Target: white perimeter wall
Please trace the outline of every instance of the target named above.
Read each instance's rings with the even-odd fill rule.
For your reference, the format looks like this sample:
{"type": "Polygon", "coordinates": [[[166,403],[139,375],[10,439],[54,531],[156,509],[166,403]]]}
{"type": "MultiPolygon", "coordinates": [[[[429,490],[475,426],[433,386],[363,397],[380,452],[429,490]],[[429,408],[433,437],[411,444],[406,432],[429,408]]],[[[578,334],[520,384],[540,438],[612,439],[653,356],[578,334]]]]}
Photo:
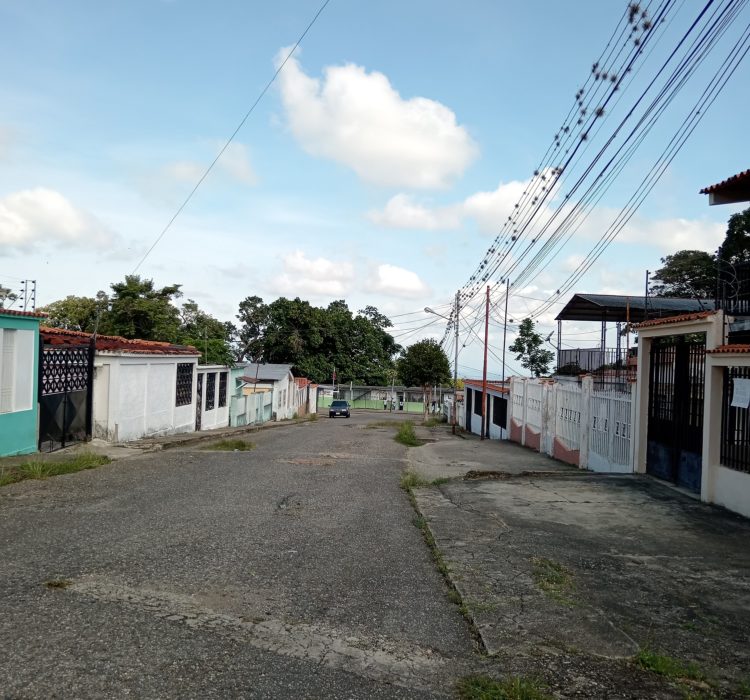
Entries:
{"type": "Polygon", "coordinates": [[[94,396],[93,408],[95,436],[111,441],[123,442],[143,437],[193,431],[195,423],[195,404],[196,380],[194,369],[191,404],[175,407],[177,363],[187,362],[196,365],[197,357],[126,356],[97,354],[95,361],[94,396]]]}

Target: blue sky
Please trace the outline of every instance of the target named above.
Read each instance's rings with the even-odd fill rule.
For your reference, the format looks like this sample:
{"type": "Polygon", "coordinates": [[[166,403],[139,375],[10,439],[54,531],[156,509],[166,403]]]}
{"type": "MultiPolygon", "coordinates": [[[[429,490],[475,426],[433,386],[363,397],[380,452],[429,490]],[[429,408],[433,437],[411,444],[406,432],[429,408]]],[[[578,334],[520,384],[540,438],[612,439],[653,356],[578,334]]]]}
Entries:
{"type": "MultiPolygon", "coordinates": [[[[244,296],[299,296],[319,305],[344,297],[353,310],[372,303],[395,318],[398,337],[408,343],[426,336],[442,337],[441,321],[419,331],[432,317],[417,311],[428,305],[441,310],[473,272],[538,163],[627,5],[619,2],[391,2],[366,3],[332,0],[190,204],[138,271],[160,284],[182,283],[184,294],[218,317],[230,321],[244,296]]],[[[282,0],[272,3],[139,0],[107,2],[0,1],[0,283],[14,287],[21,278],[37,279],[41,304],[72,294],[92,295],[130,273],[214,157],[321,3],[282,0]]],[[[713,250],[720,241],[728,216],[742,207],[709,207],[698,189],[747,168],[746,137],[750,64],[744,62],[631,223],[576,287],[579,292],[642,293],[645,270],[657,268],[660,257],[684,247],[713,250]]],[[[593,245],[596,235],[621,207],[710,74],[711,61],[684,90],[585,225],[546,267],[511,298],[511,317],[520,318],[557,287],[593,245]]],[[[671,16],[649,61],[654,65],[703,5],[687,0],[671,16]]],[[[480,367],[479,343],[467,336],[461,362],[464,375],[480,367]]],[[[567,328],[571,344],[594,345],[598,330],[584,325],[567,328]]],[[[745,10],[715,52],[721,56],[749,19],[745,10]]],[[[645,67],[621,102],[626,105],[649,74],[645,67]]],[[[548,332],[555,313],[540,317],[540,328],[548,332]]],[[[493,326],[490,342],[499,354],[499,330],[493,326]]]]}

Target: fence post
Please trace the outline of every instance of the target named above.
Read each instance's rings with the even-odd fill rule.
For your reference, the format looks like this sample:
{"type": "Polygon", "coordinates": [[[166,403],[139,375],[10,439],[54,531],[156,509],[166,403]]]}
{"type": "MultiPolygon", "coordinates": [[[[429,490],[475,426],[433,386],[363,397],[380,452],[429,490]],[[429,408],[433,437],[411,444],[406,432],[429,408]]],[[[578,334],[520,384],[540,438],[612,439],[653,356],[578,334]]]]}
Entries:
{"type": "Polygon", "coordinates": [[[553,382],[548,385],[547,426],[548,424],[547,453],[550,457],[555,457],[555,442],[558,436],[557,429],[557,415],[558,393],[559,382],[553,382]]]}
{"type": "Polygon", "coordinates": [[[583,377],[581,383],[581,406],[580,435],[579,467],[583,469],[588,469],[589,450],[591,426],[591,405],[593,386],[593,377],[589,375],[583,377]]]}
{"type": "Polygon", "coordinates": [[[629,463],[631,468],[631,472],[635,473],[636,469],[636,459],[635,440],[637,413],[638,405],[637,400],[636,383],[629,383],[630,395],[630,422],[628,439],[629,451],[629,463]]]}
{"type": "Polygon", "coordinates": [[[526,432],[527,410],[527,379],[522,379],[523,393],[522,411],[521,434],[521,445],[526,446],[526,432]]]}

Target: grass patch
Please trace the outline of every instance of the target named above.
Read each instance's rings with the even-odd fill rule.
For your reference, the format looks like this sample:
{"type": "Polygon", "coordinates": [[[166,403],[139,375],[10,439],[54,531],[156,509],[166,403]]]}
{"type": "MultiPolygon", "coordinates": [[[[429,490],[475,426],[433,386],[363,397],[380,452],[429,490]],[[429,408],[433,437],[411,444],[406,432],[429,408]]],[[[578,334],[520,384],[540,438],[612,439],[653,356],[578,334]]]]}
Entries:
{"type": "Polygon", "coordinates": [[[45,479],[49,477],[95,468],[104,464],[109,464],[111,459],[103,455],[84,452],[70,459],[61,461],[52,461],[32,460],[13,467],[4,468],[0,473],[0,486],[28,479],[45,479]]]}
{"type": "Polygon", "coordinates": [[[430,417],[421,424],[426,427],[435,427],[440,425],[445,424],[445,420],[439,417],[430,417]]]}
{"type": "Polygon", "coordinates": [[[254,449],[255,445],[254,443],[240,439],[227,439],[211,444],[204,447],[205,450],[216,451],[245,451],[254,449]]]}
{"type": "Polygon", "coordinates": [[[422,488],[430,485],[430,483],[424,479],[418,474],[410,469],[402,473],[400,480],[400,487],[406,491],[409,491],[414,488],[422,488]]]}
{"type": "Polygon", "coordinates": [[[367,424],[366,428],[371,429],[385,428],[389,428],[394,429],[399,427],[401,423],[395,420],[389,421],[375,421],[367,424]]]}
{"type": "Polygon", "coordinates": [[[635,658],[635,663],[642,668],[655,673],[675,680],[686,679],[700,681],[704,681],[706,676],[695,663],[691,662],[686,663],[672,657],[660,654],[645,648],[639,651],[635,658]]]}
{"type": "Polygon", "coordinates": [[[53,578],[55,579],[50,579],[44,582],[44,584],[47,588],[56,589],[66,589],[73,583],[69,580],[61,578],[53,578]]]}
{"type": "Polygon", "coordinates": [[[309,416],[308,420],[311,421],[316,421],[318,420],[318,416],[317,413],[313,412],[314,413],[310,413],[309,416]]]}
{"type": "Polygon", "coordinates": [[[463,677],[457,684],[458,697],[464,700],[550,700],[552,696],[547,693],[544,685],[538,681],[519,677],[511,677],[501,681],[481,675],[463,677]]]}
{"type": "Polygon", "coordinates": [[[447,477],[440,477],[435,479],[431,482],[432,487],[433,486],[438,486],[442,485],[451,481],[451,478],[447,477]]]}
{"type": "Polygon", "coordinates": [[[545,558],[533,558],[532,577],[538,588],[551,598],[560,603],[570,606],[575,604],[570,596],[575,588],[571,572],[558,562],[545,558]]]}
{"type": "Polygon", "coordinates": [[[400,423],[398,430],[394,439],[401,444],[410,447],[414,447],[422,445],[423,443],[417,439],[414,428],[414,424],[409,421],[400,423]]]}

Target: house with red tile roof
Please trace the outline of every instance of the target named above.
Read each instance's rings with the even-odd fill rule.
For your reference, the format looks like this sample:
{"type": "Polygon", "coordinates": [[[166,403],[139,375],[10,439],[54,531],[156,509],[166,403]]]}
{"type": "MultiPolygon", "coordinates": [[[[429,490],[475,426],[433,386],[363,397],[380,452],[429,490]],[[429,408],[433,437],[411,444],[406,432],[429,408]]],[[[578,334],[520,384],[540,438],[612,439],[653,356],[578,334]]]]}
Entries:
{"type": "Polygon", "coordinates": [[[197,400],[197,380],[199,351],[194,347],[150,340],[128,339],[118,336],[96,335],[77,331],[41,326],[40,333],[46,351],[52,351],[57,347],[88,347],[94,342],[92,416],[92,436],[113,442],[124,442],[144,437],[196,431],[197,400]]]}
{"type": "Polygon", "coordinates": [[[37,399],[39,338],[39,325],[45,314],[0,308],[0,456],[25,454],[37,451],[38,403],[37,399]]]}

